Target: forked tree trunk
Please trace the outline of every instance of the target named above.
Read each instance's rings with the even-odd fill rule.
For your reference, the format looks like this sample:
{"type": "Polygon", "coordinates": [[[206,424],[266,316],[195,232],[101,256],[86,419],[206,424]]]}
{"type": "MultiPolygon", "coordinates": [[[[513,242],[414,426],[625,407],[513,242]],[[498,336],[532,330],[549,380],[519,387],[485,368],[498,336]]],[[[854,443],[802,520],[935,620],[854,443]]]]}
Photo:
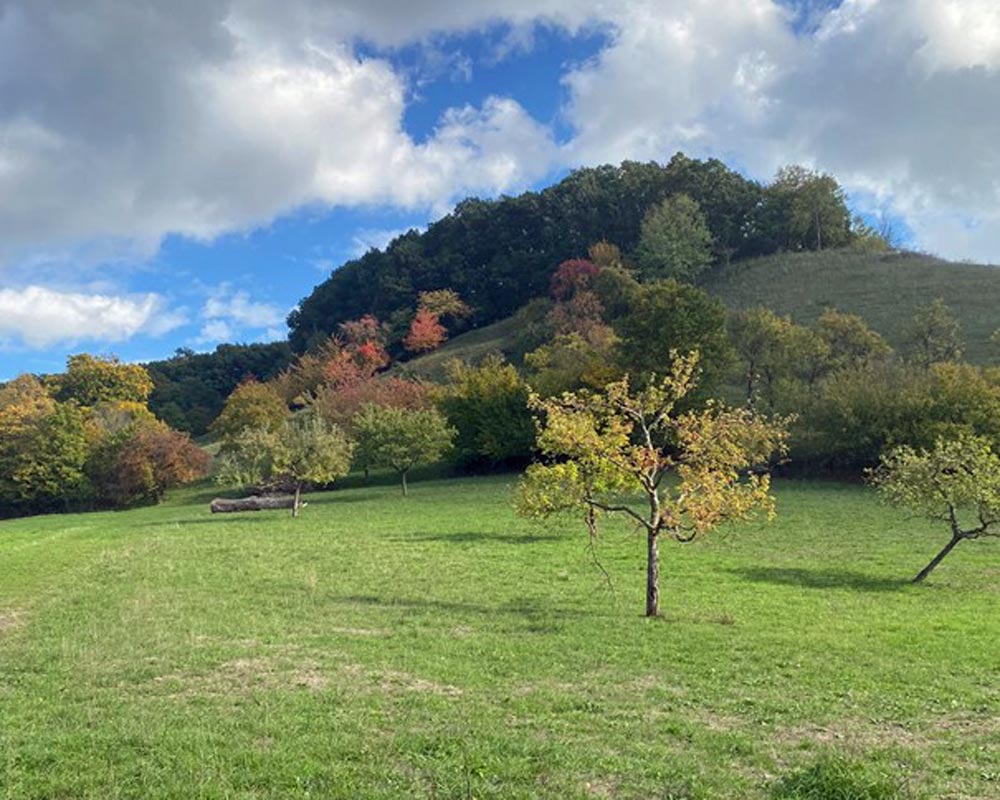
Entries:
{"type": "Polygon", "coordinates": [[[931,561],[912,581],[912,583],[919,583],[923,581],[950,552],[961,540],[964,537],[958,536],[954,536],[948,543],[931,561]]]}
{"type": "Polygon", "coordinates": [[[298,517],[300,509],[300,500],[301,486],[300,484],[296,484],[293,502],[292,507],[292,517],[298,517]]]}
{"type": "Polygon", "coordinates": [[[647,536],[647,582],[646,605],[646,617],[658,616],[659,610],[659,569],[658,546],[658,536],[656,532],[649,532],[647,536]]]}

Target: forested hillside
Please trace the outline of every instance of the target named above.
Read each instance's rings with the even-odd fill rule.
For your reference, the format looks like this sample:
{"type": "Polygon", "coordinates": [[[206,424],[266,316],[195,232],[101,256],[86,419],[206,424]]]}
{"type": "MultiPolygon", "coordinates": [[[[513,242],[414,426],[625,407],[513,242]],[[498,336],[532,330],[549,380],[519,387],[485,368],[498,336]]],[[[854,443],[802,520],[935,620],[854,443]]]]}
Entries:
{"type": "Polygon", "coordinates": [[[713,258],[718,264],[783,250],[819,249],[844,245],[852,239],[852,223],[840,189],[832,178],[793,168],[782,171],[774,182],[766,187],[747,179],[716,159],[701,161],[677,154],[667,164],[627,162],[577,170],[559,183],[541,191],[487,201],[469,198],[423,232],[412,231],[394,240],[385,250],[374,250],[342,266],[307,296],[289,318],[291,344],[297,352],[310,348],[335,330],[338,323],[370,313],[391,324],[396,331],[405,330],[420,291],[448,288],[455,290],[474,310],[473,325],[480,326],[506,317],[532,298],[545,294],[550,276],[561,261],[584,256],[589,246],[598,241],[612,242],[628,256],[636,250],[644,218],[652,208],[670,196],[685,195],[696,202],[710,233],[713,258]]]}

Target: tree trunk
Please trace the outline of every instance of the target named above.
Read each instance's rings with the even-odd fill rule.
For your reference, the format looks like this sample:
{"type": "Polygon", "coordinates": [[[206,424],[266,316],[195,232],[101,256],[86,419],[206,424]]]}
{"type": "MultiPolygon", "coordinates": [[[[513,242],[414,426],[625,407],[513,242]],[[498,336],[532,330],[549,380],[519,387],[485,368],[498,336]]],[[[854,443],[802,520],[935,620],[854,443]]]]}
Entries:
{"type": "Polygon", "coordinates": [[[295,489],[292,507],[292,517],[298,517],[300,509],[300,499],[301,485],[297,483],[295,489]]]}
{"type": "Polygon", "coordinates": [[[211,513],[226,513],[248,511],[255,511],[292,508],[295,501],[293,496],[267,497],[260,497],[255,496],[239,499],[228,499],[216,498],[211,501],[210,507],[211,513]]]}
{"type": "Polygon", "coordinates": [[[408,492],[407,481],[407,470],[401,471],[401,476],[402,492],[403,496],[407,496],[408,492]]]}
{"type": "Polygon", "coordinates": [[[658,537],[656,532],[649,532],[647,540],[647,582],[646,605],[646,617],[658,616],[659,610],[659,570],[658,547],[658,537]]]}
{"type": "Polygon", "coordinates": [[[912,583],[919,583],[923,581],[949,553],[961,540],[964,537],[958,536],[954,536],[951,540],[912,581],[912,583]]]}

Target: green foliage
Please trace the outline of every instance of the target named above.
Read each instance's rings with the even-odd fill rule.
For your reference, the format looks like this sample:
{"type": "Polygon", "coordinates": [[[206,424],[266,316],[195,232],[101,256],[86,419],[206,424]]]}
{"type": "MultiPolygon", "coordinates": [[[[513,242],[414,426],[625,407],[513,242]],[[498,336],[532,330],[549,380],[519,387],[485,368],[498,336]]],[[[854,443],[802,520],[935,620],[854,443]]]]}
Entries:
{"type": "Polygon", "coordinates": [[[689,281],[702,272],[713,260],[711,247],[712,239],[705,216],[696,202],[683,193],[669,197],[649,211],[643,221],[636,257],[641,276],[647,280],[672,278],[682,281],[689,281]]]}
{"type": "Polygon", "coordinates": [[[917,364],[926,367],[936,362],[957,361],[961,359],[963,349],[960,324],[943,300],[938,298],[931,303],[918,309],[912,320],[907,343],[908,357],[917,364]]]}
{"type": "Polygon", "coordinates": [[[153,389],[153,382],[145,368],[141,365],[123,363],[116,357],[100,357],[87,354],[69,356],[66,372],[57,379],[59,387],[57,397],[60,401],[73,401],[84,407],[90,407],[102,402],[127,402],[145,404],[153,389]]]}
{"type": "Polygon", "coordinates": [[[488,357],[477,367],[453,361],[449,369],[449,382],[439,402],[440,407],[449,424],[456,429],[455,452],[458,463],[464,467],[483,467],[524,462],[534,450],[534,424],[528,405],[529,387],[515,368],[498,357],[488,357]]]}
{"type": "Polygon", "coordinates": [[[243,430],[250,429],[278,430],[288,416],[288,409],[284,401],[271,384],[262,384],[252,379],[240,384],[227,399],[222,412],[212,425],[210,430],[223,442],[223,450],[227,450],[243,430]]]}
{"type": "Polygon", "coordinates": [[[780,780],[772,789],[771,796],[775,800],[904,800],[908,795],[904,792],[898,779],[895,775],[870,763],[830,753],[822,755],[815,763],[780,780]]]}
{"type": "Polygon", "coordinates": [[[857,315],[842,313],[833,309],[826,309],[819,318],[815,327],[816,333],[827,346],[828,350],[824,367],[828,373],[847,367],[862,367],[886,357],[892,353],[892,349],[878,333],[870,329],[864,320],[857,315]]]}
{"type": "Polygon", "coordinates": [[[179,350],[175,356],[166,360],[151,362],[145,365],[155,385],[148,404],[156,415],[175,428],[199,435],[206,433],[210,425],[222,410],[226,399],[238,385],[251,377],[262,382],[270,381],[289,366],[292,356],[288,342],[244,345],[226,344],[220,345],[211,353],[195,353],[189,350],[179,350]]]}
{"type": "Polygon", "coordinates": [[[73,404],[55,403],[31,417],[22,418],[23,424],[0,442],[0,497],[6,503],[32,510],[65,509],[87,498],[90,489],[84,469],[89,453],[89,446],[85,414],[73,404]]]}
{"type": "Polygon", "coordinates": [[[613,327],[620,338],[619,355],[621,369],[637,377],[666,372],[673,365],[671,353],[697,351],[701,354],[701,388],[710,393],[727,368],[733,355],[726,329],[726,311],[723,305],[698,288],[671,280],[644,285],[637,290],[629,313],[613,321],[613,327]]]}
{"type": "Polygon", "coordinates": [[[244,428],[229,440],[229,445],[217,460],[215,476],[216,482],[224,486],[231,486],[241,488],[268,488],[275,475],[274,460],[278,448],[279,436],[277,432],[263,428],[244,428]]]}
{"type": "Polygon", "coordinates": [[[400,475],[404,494],[407,493],[406,475],[416,465],[432,463],[440,459],[450,447],[456,432],[437,409],[413,409],[367,404],[353,419],[352,424],[357,440],[357,458],[366,467],[389,467],[400,475]]]}
{"type": "Polygon", "coordinates": [[[792,250],[817,250],[846,246],[851,240],[851,215],[847,207],[843,190],[832,176],[792,165],[781,169],[765,191],[760,226],[767,229],[766,238],[777,243],[779,248],[792,250]]]}

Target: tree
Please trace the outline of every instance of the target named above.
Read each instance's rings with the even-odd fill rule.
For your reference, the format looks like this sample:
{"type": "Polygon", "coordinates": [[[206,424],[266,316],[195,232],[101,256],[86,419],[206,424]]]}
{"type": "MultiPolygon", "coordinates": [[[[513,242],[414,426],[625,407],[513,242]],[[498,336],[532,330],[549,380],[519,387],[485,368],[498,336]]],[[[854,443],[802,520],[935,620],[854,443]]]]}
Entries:
{"type": "Polygon", "coordinates": [[[66,372],[58,379],[59,387],[57,399],[64,401],[72,400],[85,407],[93,406],[101,402],[118,401],[146,404],[154,385],[146,369],[142,365],[122,363],[116,356],[100,357],[84,354],[78,354],[68,358],[66,372]]]}
{"type": "Polygon", "coordinates": [[[686,194],[680,194],[669,197],[649,211],[643,222],[636,257],[641,275],[648,280],[672,278],[682,281],[690,281],[712,263],[712,238],[705,217],[697,203],[686,194]]]}
{"type": "Polygon", "coordinates": [[[588,260],[582,259],[572,259],[561,263],[551,277],[549,293],[553,300],[562,301],[570,299],[578,292],[589,289],[591,282],[600,270],[595,264],[588,260]]]}
{"type": "Polygon", "coordinates": [[[633,297],[631,311],[613,322],[614,331],[620,338],[619,355],[623,371],[630,373],[637,382],[644,376],[670,367],[672,353],[698,350],[701,355],[701,390],[710,391],[729,367],[732,352],[726,328],[727,312],[721,302],[695,287],[672,280],[667,280],[641,286],[633,297]]]}
{"type": "Polygon", "coordinates": [[[390,467],[400,475],[403,496],[407,495],[407,475],[415,465],[435,462],[449,449],[456,432],[436,409],[417,410],[369,404],[362,408],[351,424],[356,434],[358,456],[366,465],[390,467]]]}
{"type": "Polygon", "coordinates": [[[227,449],[239,434],[246,429],[263,429],[274,431],[281,427],[289,412],[285,402],[272,385],[260,383],[253,378],[243,382],[230,394],[220,415],[211,426],[211,431],[223,441],[223,450],[227,449]]]}
{"type": "Polygon", "coordinates": [[[126,507],[141,503],[158,503],[168,489],[191,482],[207,474],[211,458],[185,434],[172,430],[163,423],[153,419],[143,418],[111,435],[97,447],[87,464],[87,473],[94,488],[95,497],[99,503],[116,508],[126,507]]]}
{"type": "Polygon", "coordinates": [[[939,439],[931,450],[916,450],[908,446],[897,447],[883,456],[878,468],[870,474],[870,480],[877,487],[888,502],[918,513],[932,520],[945,523],[950,531],[950,540],[913,579],[914,584],[923,581],[959,543],[986,537],[1000,537],[1000,458],[985,439],[967,434],[953,439],[939,439]]]}
{"type": "Polygon", "coordinates": [[[765,192],[766,204],[773,208],[779,226],[783,229],[779,235],[783,238],[783,247],[795,250],[809,249],[820,250],[849,244],[851,237],[851,218],[843,190],[832,176],[794,165],[782,168],[765,192]]]}
{"type": "Polygon", "coordinates": [[[468,318],[472,314],[472,310],[461,298],[458,293],[451,289],[442,289],[430,291],[420,292],[418,296],[418,307],[427,310],[441,318],[447,316],[455,320],[468,318]]]}
{"type": "Polygon", "coordinates": [[[408,351],[416,353],[428,352],[438,348],[447,339],[447,331],[441,323],[437,314],[422,307],[417,312],[411,323],[409,331],[403,341],[403,345],[408,351]]]}
{"type": "Polygon", "coordinates": [[[545,415],[539,426],[538,446],[551,461],[530,466],[521,482],[516,505],[522,515],[544,518],[554,513],[583,509],[592,536],[596,534],[599,514],[625,514],[647,533],[646,616],[659,614],[659,542],[661,535],[682,543],[694,541],[727,520],[744,519],[758,509],[774,514],[768,473],[759,470],[785,451],[784,421],[770,421],[747,409],[733,409],[712,403],[702,411],[680,411],[679,404],[694,388],[698,355],[674,355],[667,375],[636,391],[627,377],[596,392],[567,393],[551,400],[532,396],[531,407],[545,415]],[[620,497],[624,492],[639,492],[647,509],[641,512],[620,497]]]}
{"type": "Polygon", "coordinates": [[[533,451],[535,435],[533,419],[528,407],[529,388],[516,369],[499,357],[491,356],[475,367],[456,361],[448,365],[449,382],[439,402],[439,406],[451,426],[456,429],[455,450],[458,462],[463,466],[493,466],[526,461],[533,451]]]}
{"type": "Polygon", "coordinates": [[[286,419],[278,431],[261,428],[243,429],[232,441],[232,445],[222,458],[217,475],[218,482],[228,485],[273,487],[280,483],[291,486],[294,492],[292,516],[299,516],[301,491],[306,483],[329,484],[349,473],[354,446],[341,429],[308,412],[300,412],[293,417],[286,419]]]}
{"type": "Polygon", "coordinates": [[[934,363],[960,360],[962,355],[961,326],[946,304],[939,298],[931,303],[918,309],[912,320],[907,343],[911,359],[919,366],[927,367],[934,363]]]}
{"type": "Polygon", "coordinates": [[[839,312],[833,309],[826,309],[816,322],[815,331],[828,347],[828,351],[825,368],[828,373],[846,367],[861,367],[884,358],[892,353],[892,349],[880,334],[870,329],[860,316],[839,312]]]}
{"type": "Polygon", "coordinates": [[[746,400],[749,405],[755,405],[760,395],[762,381],[768,404],[774,408],[774,387],[776,379],[788,368],[790,351],[793,345],[794,325],[788,317],[782,317],[765,308],[755,308],[733,314],[729,326],[733,346],[745,367],[746,400]]]}

